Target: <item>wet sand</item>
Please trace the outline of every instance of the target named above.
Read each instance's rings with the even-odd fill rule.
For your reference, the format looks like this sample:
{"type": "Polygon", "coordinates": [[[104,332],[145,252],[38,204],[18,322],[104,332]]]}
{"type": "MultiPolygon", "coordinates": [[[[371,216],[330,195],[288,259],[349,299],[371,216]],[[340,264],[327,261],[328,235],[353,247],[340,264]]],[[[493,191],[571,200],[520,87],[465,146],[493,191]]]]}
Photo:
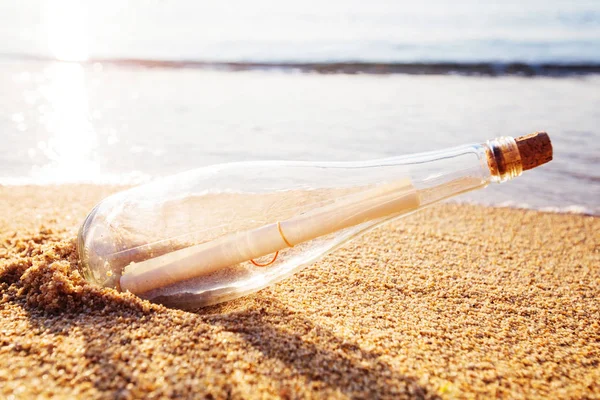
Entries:
{"type": "Polygon", "coordinates": [[[380,228],[350,243],[290,279],[248,297],[191,313],[154,305],[130,295],[87,285],[76,271],[75,235],[80,222],[97,201],[118,188],[95,186],[64,186],[56,187],[0,187],[0,397],[26,398],[36,396],[100,398],[182,397],[243,398],[472,398],[597,398],[600,392],[600,217],[443,204],[380,228]]]}

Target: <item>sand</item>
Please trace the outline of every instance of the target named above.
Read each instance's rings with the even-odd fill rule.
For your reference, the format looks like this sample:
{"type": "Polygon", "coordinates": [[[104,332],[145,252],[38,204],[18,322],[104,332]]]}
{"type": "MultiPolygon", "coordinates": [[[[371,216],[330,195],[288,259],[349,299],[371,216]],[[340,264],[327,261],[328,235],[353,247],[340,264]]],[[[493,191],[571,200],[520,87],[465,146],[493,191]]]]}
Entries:
{"type": "Polygon", "coordinates": [[[65,186],[57,187],[0,187],[0,398],[58,397],[107,398],[436,398],[600,398],[600,218],[464,205],[441,205],[371,231],[289,279],[246,298],[188,313],[145,302],[134,296],[85,284],[75,268],[78,262],[74,239],[79,224],[97,200],[119,188],[92,186],[65,186]]]}

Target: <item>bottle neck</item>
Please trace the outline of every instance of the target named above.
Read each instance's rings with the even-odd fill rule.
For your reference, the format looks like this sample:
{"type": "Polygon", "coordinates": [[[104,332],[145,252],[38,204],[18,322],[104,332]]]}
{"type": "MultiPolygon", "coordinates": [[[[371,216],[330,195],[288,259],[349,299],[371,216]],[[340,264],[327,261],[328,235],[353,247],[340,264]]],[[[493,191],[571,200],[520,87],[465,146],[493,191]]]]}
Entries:
{"type": "Polygon", "coordinates": [[[413,181],[419,192],[422,206],[434,203],[471,191],[485,187],[490,183],[499,183],[507,181],[520,175],[523,169],[518,147],[514,139],[510,137],[501,137],[481,144],[469,145],[446,150],[441,154],[430,153],[431,160],[427,164],[428,168],[420,167],[418,173],[413,173],[413,181]]]}
{"type": "Polygon", "coordinates": [[[487,159],[487,163],[490,173],[491,182],[501,183],[520,176],[523,171],[523,166],[518,146],[514,138],[510,137],[500,137],[486,142],[483,146],[485,150],[487,159]]]}

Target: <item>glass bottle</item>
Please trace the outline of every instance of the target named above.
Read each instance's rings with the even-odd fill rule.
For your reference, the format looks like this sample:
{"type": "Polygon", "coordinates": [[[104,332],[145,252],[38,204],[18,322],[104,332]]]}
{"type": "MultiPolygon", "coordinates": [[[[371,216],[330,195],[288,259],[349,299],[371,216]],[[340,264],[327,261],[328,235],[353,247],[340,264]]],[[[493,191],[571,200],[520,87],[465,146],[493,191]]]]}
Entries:
{"type": "Polygon", "coordinates": [[[79,230],[78,245],[82,273],[88,281],[100,285],[129,291],[141,297],[170,306],[189,309],[230,300],[254,292],[289,276],[358,235],[378,225],[462,193],[486,187],[490,183],[504,182],[552,159],[552,148],[547,133],[539,132],[516,139],[508,137],[437,151],[364,162],[297,162],[275,161],[232,163],[206,167],[168,177],[115,194],[102,201],[90,213],[79,230]]]}

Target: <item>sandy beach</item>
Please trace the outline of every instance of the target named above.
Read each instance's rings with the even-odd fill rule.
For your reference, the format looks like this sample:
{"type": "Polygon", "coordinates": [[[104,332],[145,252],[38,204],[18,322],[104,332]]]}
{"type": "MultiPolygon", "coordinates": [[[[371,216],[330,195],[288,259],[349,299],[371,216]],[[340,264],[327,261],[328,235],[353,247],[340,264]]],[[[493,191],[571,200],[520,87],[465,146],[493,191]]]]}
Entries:
{"type": "Polygon", "coordinates": [[[368,232],[291,278],[248,297],[192,312],[170,309],[141,300],[132,295],[88,285],[78,274],[75,242],[78,226],[94,204],[119,188],[113,186],[0,186],[0,398],[60,397],[103,398],[485,398],[600,398],[600,217],[475,206],[444,204],[368,232]]]}

